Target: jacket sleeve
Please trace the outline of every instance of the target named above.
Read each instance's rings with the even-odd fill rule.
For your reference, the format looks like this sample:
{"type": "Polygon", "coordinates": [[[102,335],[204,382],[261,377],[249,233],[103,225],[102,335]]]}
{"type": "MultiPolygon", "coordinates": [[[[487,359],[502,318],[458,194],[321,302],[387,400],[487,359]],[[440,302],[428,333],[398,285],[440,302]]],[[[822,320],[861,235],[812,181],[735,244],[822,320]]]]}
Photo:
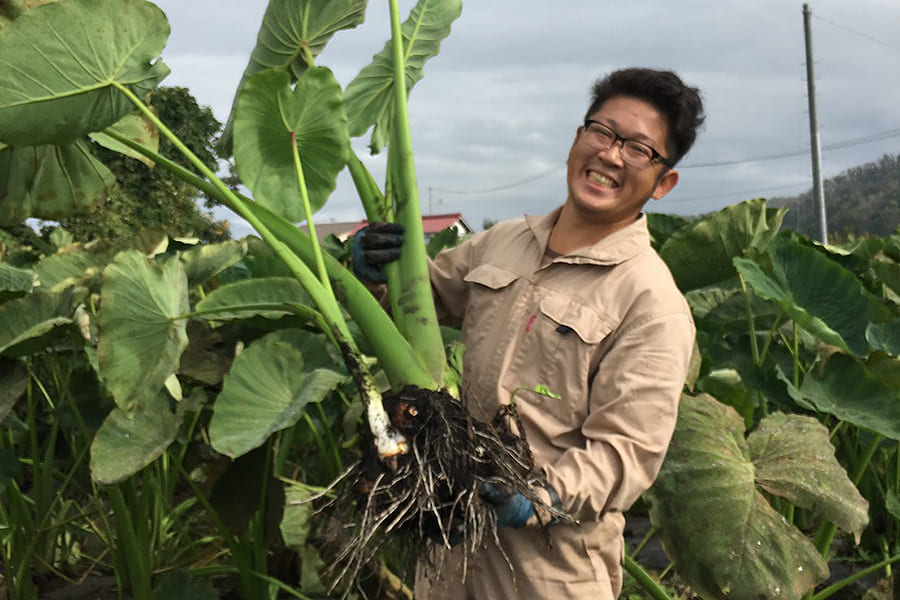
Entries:
{"type": "Polygon", "coordinates": [[[429,271],[438,319],[441,324],[451,326],[460,326],[468,299],[469,288],[465,278],[471,267],[475,247],[482,235],[479,234],[455,247],[446,249],[440,252],[433,261],[429,261],[429,271]]]}
{"type": "Polygon", "coordinates": [[[558,494],[563,508],[580,521],[599,520],[607,511],[626,511],[653,482],[660,468],[675,426],[678,403],[690,362],[695,331],[690,314],[686,311],[647,317],[615,334],[612,345],[601,361],[590,386],[589,413],[581,428],[584,444],[567,449],[552,463],[544,467],[548,481],[558,494]]]}

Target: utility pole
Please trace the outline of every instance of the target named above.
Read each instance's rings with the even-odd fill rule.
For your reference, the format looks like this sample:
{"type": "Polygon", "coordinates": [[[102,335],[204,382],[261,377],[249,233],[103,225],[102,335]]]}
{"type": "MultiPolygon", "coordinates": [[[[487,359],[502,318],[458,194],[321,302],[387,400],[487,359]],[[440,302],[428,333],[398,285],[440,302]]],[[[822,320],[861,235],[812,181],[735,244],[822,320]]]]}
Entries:
{"type": "Polygon", "coordinates": [[[823,180],[821,170],[821,155],[815,99],[815,83],[810,18],[812,14],[808,4],[804,4],[803,9],[805,40],[807,81],[811,147],[812,157],[813,195],[816,219],[819,231],[819,241],[827,244],[827,222],[823,180]]]}

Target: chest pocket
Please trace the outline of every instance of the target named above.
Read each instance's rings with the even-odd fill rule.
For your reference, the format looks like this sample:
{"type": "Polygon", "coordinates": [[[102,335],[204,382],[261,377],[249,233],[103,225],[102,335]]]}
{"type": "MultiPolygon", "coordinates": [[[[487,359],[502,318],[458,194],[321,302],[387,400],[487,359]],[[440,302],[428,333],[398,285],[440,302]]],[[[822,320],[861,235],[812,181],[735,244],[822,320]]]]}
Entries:
{"type": "Polygon", "coordinates": [[[510,306],[503,306],[510,301],[510,295],[506,293],[520,276],[516,273],[490,264],[484,264],[477,267],[467,274],[463,279],[469,284],[469,300],[466,308],[465,319],[468,325],[477,325],[479,329],[485,329],[488,323],[480,321],[486,316],[499,310],[509,310],[510,306]]]}
{"type": "Polygon", "coordinates": [[[515,359],[517,372],[529,372],[528,365],[537,376],[535,383],[547,385],[550,390],[561,395],[563,401],[569,408],[568,416],[577,424],[587,415],[590,383],[595,363],[599,360],[600,346],[614,328],[615,323],[596,309],[566,295],[549,291],[540,301],[537,319],[532,329],[523,341],[521,352],[515,359]]]}

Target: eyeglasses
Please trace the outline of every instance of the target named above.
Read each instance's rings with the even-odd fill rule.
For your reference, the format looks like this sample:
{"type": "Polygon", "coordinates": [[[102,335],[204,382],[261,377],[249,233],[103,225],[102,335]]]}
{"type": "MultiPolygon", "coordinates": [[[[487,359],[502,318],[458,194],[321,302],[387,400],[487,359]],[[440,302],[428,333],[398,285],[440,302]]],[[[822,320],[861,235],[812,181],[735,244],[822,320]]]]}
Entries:
{"type": "Polygon", "coordinates": [[[637,168],[644,168],[657,160],[661,163],[671,168],[669,160],[652,147],[642,142],[624,137],[605,125],[595,120],[587,119],[584,123],[581,137],[588,145],[597,150],[607,150],[620,141],[622,142],[619,151],[623,161],[630,166],[637,168]]]}

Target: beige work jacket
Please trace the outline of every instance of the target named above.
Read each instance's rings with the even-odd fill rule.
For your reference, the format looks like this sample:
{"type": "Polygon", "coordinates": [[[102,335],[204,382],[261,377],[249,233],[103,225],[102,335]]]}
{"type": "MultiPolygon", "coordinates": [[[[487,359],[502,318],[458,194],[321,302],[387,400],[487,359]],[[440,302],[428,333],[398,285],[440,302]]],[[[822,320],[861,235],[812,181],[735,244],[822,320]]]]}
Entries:
{"type": "Polygon", "coordinates": [[[540,528],[501,529],[501,542],[513,565],[511,572],[502,553],[491,543],[468,562],[465,583],[454,569],[462,550],[434,549],[444,563],[438,578],[420,568],[416,586],[416,600],[435,599],[571,598],[614,599],[621,591],[624,512],[651,485],[658,472],[675,425],[678,400],[686,375],[694,341],[694,328],[689,309],[664,263],[651,247],[645,216],[591,246],[541,264],[560,208],[542,218],[530,217],[502,223],[439,255],[431,266],[431,278],[442,320],[461,325],[465,347],[463,395],[471,413],[486,420],[513,397],[535,459],[567,511],[580,523],[550,525],[550,547],[540,528]],[[540,384],[562,397],[555,399],[531,391],[540,384]]]}

